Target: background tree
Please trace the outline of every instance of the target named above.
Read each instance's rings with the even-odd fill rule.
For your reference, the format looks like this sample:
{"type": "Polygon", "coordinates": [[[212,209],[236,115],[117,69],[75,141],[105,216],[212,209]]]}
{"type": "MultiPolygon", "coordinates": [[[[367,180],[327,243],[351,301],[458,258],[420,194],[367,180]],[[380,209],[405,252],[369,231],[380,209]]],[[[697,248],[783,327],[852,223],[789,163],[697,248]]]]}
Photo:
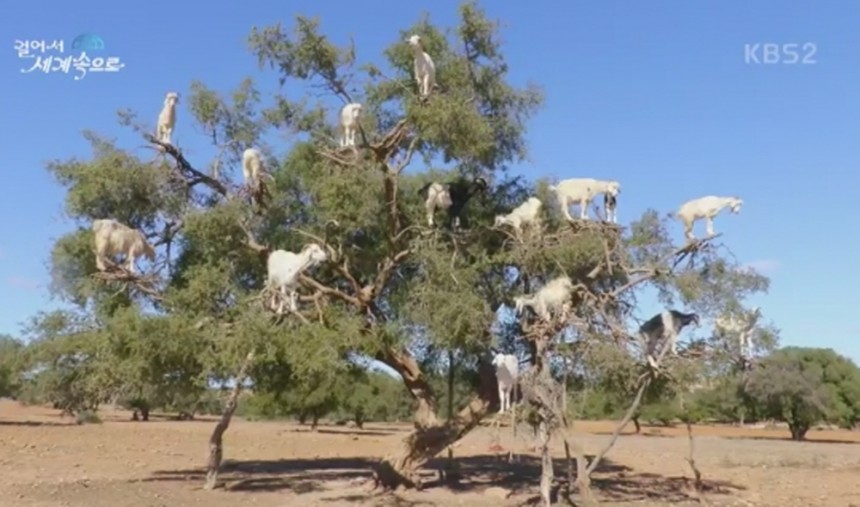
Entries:
{"type": "Polygon", "coordinates": [[[761,367],[752,374],[747,390],[761,414],[788,423],[792,440],[803,440],[810,427],[821,420],[836,423],[843,427],[852,428],[857,422],[860,410],[860,369],[849,359],[839,355],[831,349],[787,347],[776,352],[761,363],[761,367]]]}
{"type": "Polygon", "coordinates": [[[13,397],[18,395],[21,385],[21,379],[22,355],[24,350],[24,346],[22,342],[8,335],[0,335],[0,397],[13,397]]]}

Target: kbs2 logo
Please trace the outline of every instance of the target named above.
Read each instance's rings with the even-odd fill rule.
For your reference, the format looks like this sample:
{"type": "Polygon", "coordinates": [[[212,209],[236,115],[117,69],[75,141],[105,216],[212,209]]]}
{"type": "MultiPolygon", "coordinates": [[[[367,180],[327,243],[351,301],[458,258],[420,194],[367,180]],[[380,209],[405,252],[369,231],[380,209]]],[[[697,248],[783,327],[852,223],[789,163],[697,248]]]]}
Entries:
{"type": "Polygon", "coordinates": [[[817,63],[814,57],[817,51],[817,46],[813,43],[808,42],[803,44],[795,43],[778,44],[774,43],[765,43],[745,44],[744,48],[745,60],[745,64],[813,64],[817,63]]]}

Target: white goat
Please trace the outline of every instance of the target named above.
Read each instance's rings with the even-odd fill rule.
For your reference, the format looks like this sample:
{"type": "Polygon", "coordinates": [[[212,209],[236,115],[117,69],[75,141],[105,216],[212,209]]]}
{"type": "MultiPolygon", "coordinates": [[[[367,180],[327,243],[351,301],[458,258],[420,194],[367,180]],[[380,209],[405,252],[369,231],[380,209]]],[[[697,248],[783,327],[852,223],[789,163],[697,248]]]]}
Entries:
{"type": "Polygon", "coordinates": [[[282,315],[285,299],[289,294],[291,311],[295,312],[297,308],[297,301],[298,295],[296,290],[299,285],[299,276],[308,269],[328,260],[328,256],[323,248],[315,243],[309,243],[298,253],[278,249],[270,253],[267,262],[267,288],[279,290],[282,296],[277,307],[277,313],[282,315]]]}
{"type": "Polygon", "coordinates": [[[722,315],[715,320],[715,330],[718,335],[732,335],[737,334],[740,348],[740,353],[742,357],[748,357],[752,350],[752,336],[756,325],[761,316],[761,307],[754,307],[751,311],[741,316],[735,315],[722,315]]]}
{"type": "Polygon", "coordinates": [[[573,288],[572,280],[566,276],[560,276],[550,281],[532,296],[520,296],[515,298],[515,307],[517,315],[521,314],[525,306],[529,306],[536,314],[546,321],[550,321],[551,317],[551,312],[566,314],[569,310],[569,301],[573,288]]]}
{"type": "Polygon", "coordinates": [[[171,138],[176,122],[176,108],[179,98],[177,93],[173,92],[168,92],[165,97],[163,107],[158,117],[156,137],[163,143],[168,144],[172,143],[171,138]]]}
{"type": "Polygon", "coordinates": [[[680,219],[684,225],[686,238],[692,241],[696,239],[693,233],[693,226],[696,221],[703,218],[706,220],[707,233],[709,237],[715,235],[713,227],[713,218],[724,209],[728,207],[733,214],[738,214],[741,209],[743,203],[742,199],[735,197],[723,197],[710,195],[691,200],[681,205],[676,213],[676,217],[680,219]]]}
{"type": "Polygon", "coordinates": [[[699,316],[695,313],[686,314],[675,310],[667,310],[656,315],[640,326],[639,330],[640,340],[645,351],[648,363],[654,368],[658,367],[654,356],[659,355],[656,349],[658,344],[664,339],[668,340],[672,355],[677,355],[676,344],[678,335],[683,328],[691,323],[698,326],[700,321],[699,316]]]}
{"type": "Polygon", "coordinates": [[[143,233],[112,219],[96,219],[91,226],[95,236],[96,262],[98,271],[107,271],[106,261],[113,256],[120,254],[125,254],[125,269],[132,274],[136,274],[135,267],[135,262],[141,255],[145,256],[151,261],[155,260],[156,253],[154,249],[147,241],[143,233]]]}
{"type": "Polygon", "coordinates": [[[249,188],[254,189],[258,188],[263,174],[265,171],[261,152],[255,148],[244,149],[242,162],[244,182],[249,188]]]}
{"type": "Polygon", "coordinates": [[[557,185],[550,185],[547,189],[556,193],[563,214],[567,220],[572,221],[573,220],[569,212],[569,207],[573,204],[579,204],[581,209],[580,216],[581,220],[588,220],[588,215],[587,211],[589,202],[596,196],[600,194],[608,194],[615,198],[620,192],[620,183],[613,180],[598,180],[591,178],[574,178],[560,181],[557,185]]]}
{"type": "Polygon", "coordinates": [[[264,196],[269,196],[268,191],[262,183],[263,176],[273,181],[273,177],[266,172],[262,154],[257,148],[249,148],[243,151],[242,163],[244,183],[252,198],[257,200],[258,203],[262,204],[264,196]]]}
{"type": "Polygon", "coordinates": [[[419,189],[419,194],[426,194],[425,201],[425,207],[427,220],[430,227],[434,227],[434,216],[436,209],[449,209],[453,202],[447,185],[436,182],[432,182],[419,189]]]}
{"type": "Polygon", "coordinates": [[[340,142],[340,147],[355,146],[355,138],[359,121],[363,106],[359,103],[349,103],[342,108],[340,114],[340,122],[342,131],[342,135],[340,142]]]}
{"type": "Polygon", "coordinates": [[[500,404],[499,413],[505,413],[512,405],[512,394],[518,382],[519,373],[518,368],[519,364],[516,356],[511,354],[504,354],[500,352],[496,352],[491,362],[495,368],[500,404]]]}
{"type": "Polygon", "coordinates": [[[421,97],[427,97],[435,84],[435,65],[432,59],[422,48],[420,35],[415,34],[408,38],[407,41],[413,49],[414,57],[414,72],[419,91],[421,97]]]}
{"type": "Polygon", "coordinates": [[[499,227],[504,224],[510,224],[519,236],[521,232],[521,226],[524,225],[540,224],[540,216],[539,214],[542,203],[537,197],[531,197],[506,215],[497,215],[495,218],[494,227],[499,227]]]}

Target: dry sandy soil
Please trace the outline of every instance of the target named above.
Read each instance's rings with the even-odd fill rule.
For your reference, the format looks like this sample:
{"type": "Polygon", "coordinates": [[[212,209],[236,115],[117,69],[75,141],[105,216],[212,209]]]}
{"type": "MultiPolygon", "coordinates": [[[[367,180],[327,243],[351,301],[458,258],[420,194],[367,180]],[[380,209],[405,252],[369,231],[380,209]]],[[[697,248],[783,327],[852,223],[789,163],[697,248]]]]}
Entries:
{"type": "MultiPolygon", "coordinates": [[[[408,425],[370,424],[364,430],[342,427],[321,427],[316,433],[289,423],[234,421],[225,436],[224,488],[210,492],[201,490],[207,438],[213,426],[212,419],[182,422],[162,420],[130,422],[128,413],[105,411],[103,424],[76,425],[53,410],[39,407],[23,407],[7,399],[0,402],[0,507],[127,507],[344,506],[492,506],[525,505],[536,501],[538,469],[529,430],[523,428],[515,438],[509,428],[482,427],[466,437],[454,451],[464,478],[457,487],[430,485],[424,490],[382,494],[372,492],[367,482],[373,460],[394,450],[409,430],[408,425]],[[512,465],[496,456],[494,439],[519,457],[512,465]]],[[[785,441],[786,431],[724,427],[696,426],[695,455],[709,490],[704,500],[710,505],[803,506],[860,506],[860,432],[812,431],[808,443],[785,441]]],[[[623,435],[594,479],[601,499],[606,505],[697,505],[687,486],[691,473],[685,460],[689,447],[683,427],[667,429],[643,428],[643,435],[623,435]]],[[[573,427],[588,454],[594,454],[609,438],[613,423],[580,422],[573,427]]],[[[557,475],[564,480],[563,452],[557,447],[557,475]]],[[[434,470],[427,470],[428,482],[436,476],[434,470]]]]}

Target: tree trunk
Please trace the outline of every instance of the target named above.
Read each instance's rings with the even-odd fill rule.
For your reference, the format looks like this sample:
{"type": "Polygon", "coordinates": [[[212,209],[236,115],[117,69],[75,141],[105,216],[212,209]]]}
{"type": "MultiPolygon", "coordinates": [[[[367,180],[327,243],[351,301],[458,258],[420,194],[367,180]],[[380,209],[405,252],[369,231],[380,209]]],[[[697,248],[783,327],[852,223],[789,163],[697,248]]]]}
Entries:
{"type": "Polygon", "coordinates": [[[540,491],[541,500],[543,505],[548,507],[552,505],[552,500],[551,495],[554,476],[553,460],[550,451],[550,447],[551,433],[544,418],[540,423],[539,431],[541,446],[541,468],[540,491]]]}
{"type": "Polygon", "coordinates": [[[435,417],[435,411],[427,412],[430,407],[435,409],[436,403],[432,390],[420,373],[417,363],[410,355],[408,360],[396,365],[385,362],[400,372],[406,372],[411,376],[401,373],[407,386],[419,402],[415,420],[416,429],[403,440],[399,453],[386,457],[376,468],[374,475],[376,486],[381,486],[386,489],[393,489],[400,486],[420,488],[421,482],[416,472],[420,467],[475,428],[489,411],[493,394],[496,390],[494,373],[490,365],[483,362],[479,364],[481,383],[480,392],[460,411],[448,422],[442,423],[435,417]]]}
{"type": "Polygon", "coordinates": [[[563,368],[562,375],[562,397],[561,402],[562,412],[566,418],[567,416],[567,391],[568,373],[568,369],[567,358],[563,356],[562,361],[563,368]]]}
{"type": "Polygon", "coordinates": [[[213,490],[217,484],[217,478],[223,455],[223,435],[230,423],[237,406],[239,396],[248,371],[254,359],[254,353],[250,352],[241,366],[238,374],[235,379],[235,385],[228,399],[221,417],[214,429],[209,440],[209,455],[208,459],[206,480],[203,489],[208,490],[213,490]]]}
{"type": "Polygon", "coordinates": [[[791,434],[791,439],[795,441],[803,441],[808,430],[809,426],[803,424],[791,423],[790,422],[789,427],[791,434]]]}
{"type": "Polygon", "coordinates": [[[377,355],[376,359],[397,371],[401,376],[406,387],[417,402],[417,407],[415,412],[414,421],[416,428],[428,428],[440,425],[436,413],[437,415],[437,399],[427,379],[423,374],[417,361],[406,348],[396,347],[389,347],[385,352],[377,355]]]}
{"type": "Polygon", "coordinates": [[[454,388],[455,376],[454,361],[455,359],[453,350],[449,349],[448,354],[449,367],[448,372],[448,383],[447,418],[449,420],[453,417],[454,405],[454,388]]]}

